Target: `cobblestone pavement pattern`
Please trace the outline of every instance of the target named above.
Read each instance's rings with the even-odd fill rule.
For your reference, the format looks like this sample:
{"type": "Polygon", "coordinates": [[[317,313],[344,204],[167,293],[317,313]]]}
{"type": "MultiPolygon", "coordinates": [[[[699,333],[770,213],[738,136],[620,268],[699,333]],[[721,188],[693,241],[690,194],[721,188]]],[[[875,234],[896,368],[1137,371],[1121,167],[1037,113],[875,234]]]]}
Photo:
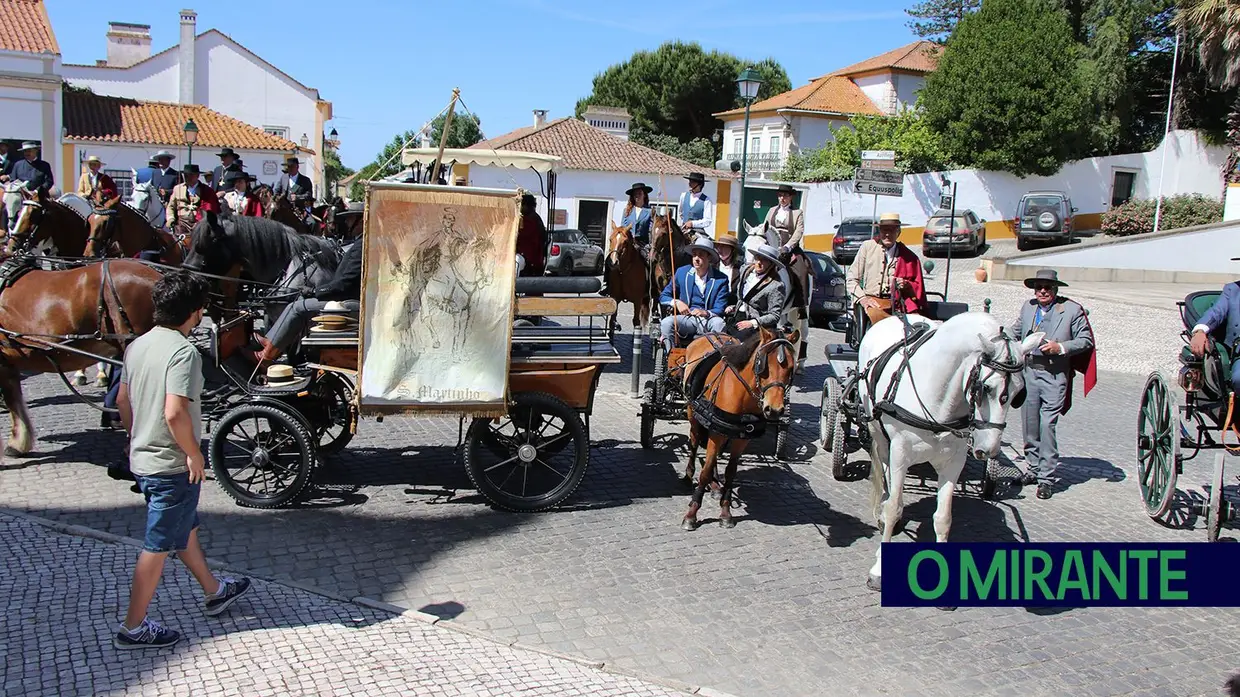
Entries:
{"type": "MultiPolygon", "coordinates": [[[[656,450],[638,446],[638,402],[629,398],[629,336],[616,337],[624,363],[604,376],[593,419],[590,469],[579,492],[562,509],[531,516],[493,511],[472,489],[452,450],[459,424],[450,419],[364,421],[352,446],[318,472],[316,496],[293,509],[257,512],[237,507],[213,484],[203,489],[204,543],[209,555],[266,576],[306,583],[349,597],[362,595],[440,615],[499,637],[740,695],[959,694],[1217,694],[1228,672],[1240,668],[1240,610],[1075,609],[1059,612],[1000,609],[885,609],[864,582],[878,543],[868,508],[869,482],[836,482],[816,440],[824,345],[839,336],[816,328],[811,334],[810,365],[793,392],[794,452],[786,463],[773,459],[771,436],[752,444],[739,472],[737,527],[728,531],[711,524],[712,505],[702,509],[707,524],[691,534],[679,530],[689,494],[676,480],[685,458],[685,423],[659,423],[656,450]]],[[[1064,483],[1051,500],[1037,500],[1031,490],[1004,483],[994,503],[977,497],[975,467],[965,472],[974,482],[954,503],[953,541],[1204,541],[1204,521],[1191,516],[1177,529],[1147,519],[1133,479],[1134,423],[1145,371],[1179,352],[1175,307],[1157,310],[1090,302],[1104,371],[1096,388],[1061,421],[1064,483]]],[[[0,506],[130,536],[141,536],[141,499],[105,476],[102,466],[124,446],[121,434],[97,430],[97,413],[68,401],[60,384],[43,376],[26,381],[41,435],[36,458],[8,461],[0,470],[0,506]]],[[[951,299],[994,298],[993,312],[1011,318],[1027,290],[973,282],[974,262],[953,263],[951,299]]],[[[905,538],[932,539],[933,481],[907,495],[905,538]]],[[[1199,499],[1209,462],[1187,462],[1179,488],[1199,499]]],[[[1007,430],[1007,441],[1020,444],[1019,416],[1007,430]]],[[[1234,499],[1238,466],[1231,466],[1227,494],[1234,499]]]]}
{"type": "Polygon", "coordinates": [[[458,695],[502,697],[519,694],[661,697],[685,694],[627,676],[611,674],[566,659],[544,655],[406,617],[332,600],[305,591],[261,581],[223,616],[212,618],[203,614],[201,589],[180,563],[169,563],[151,612],[184,634],[180,644],[168,650],[118,651],[111,647],[112,617],[123,614],[137,548],[58,533],[27,521],[0,513],[0,554],[11,561],[0,576],[0,593],[7,599],[3,640],[7,655],[0,667],[0,693],[7,695],[187,695],[458,695]]]}

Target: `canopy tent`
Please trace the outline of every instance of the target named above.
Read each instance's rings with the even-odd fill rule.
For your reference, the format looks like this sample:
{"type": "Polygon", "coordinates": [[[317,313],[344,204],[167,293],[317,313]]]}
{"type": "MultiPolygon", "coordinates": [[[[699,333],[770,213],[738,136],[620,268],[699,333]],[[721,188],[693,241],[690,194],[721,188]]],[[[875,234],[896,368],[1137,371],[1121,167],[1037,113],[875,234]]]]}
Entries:
{"type": "Polygon", "coordinates": [[[520,169],[531,169],[543,174],[562,171],[561,158],[554,156],[528,152],[482,149],[444,149],[440,159],[438,148],[405,148],[402,153],[402,164],[409,166],[416,164],[426,166],[438,159],[444,164],[453,163],[467,165],[506,167],[514,167],[520,169]]]}

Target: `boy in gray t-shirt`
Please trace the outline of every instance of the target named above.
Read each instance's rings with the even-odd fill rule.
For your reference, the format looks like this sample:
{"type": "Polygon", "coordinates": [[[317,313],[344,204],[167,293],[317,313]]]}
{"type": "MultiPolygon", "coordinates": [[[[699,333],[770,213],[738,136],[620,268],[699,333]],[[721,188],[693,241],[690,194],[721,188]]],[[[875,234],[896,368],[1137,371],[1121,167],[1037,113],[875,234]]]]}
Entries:
{"type": "Polygon", "coordinates": [[[201,393],[203,386],[201,355],[187,337],[201,321],[208,291],[207,282],[187,271],[172,271],[154,285],[153,292],[155,327],[127,347],[117,402],[123,424],[130,435],[130,466],[148,506],[144,549],[137,562],[127,615],[113,642],[118,650],[170,646],[179,640],[180,634],[147,619],[147,610],[162,575],[165,558],[175,551],[206,592],[206,614],[219,615],[251,587],[248,578],[217,580],[209,570],[197,537],[197,507],[205,463],[201,448],[201,393]]]}

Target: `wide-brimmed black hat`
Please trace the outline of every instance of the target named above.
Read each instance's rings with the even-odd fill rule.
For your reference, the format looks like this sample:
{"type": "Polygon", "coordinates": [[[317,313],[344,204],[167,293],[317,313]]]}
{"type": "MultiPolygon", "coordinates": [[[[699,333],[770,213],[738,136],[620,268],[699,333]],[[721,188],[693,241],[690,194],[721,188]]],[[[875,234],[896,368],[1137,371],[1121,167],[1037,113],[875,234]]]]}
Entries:
{"type": "Polygon", "coordinates": [[[653,188],[644,184],[645,183],[638,182],[625,192],[627,196],[632,196],[636,192],[640,190],[648,194],[653,193],[653,188]]]}
{"type": "Polygon", "coordinates": [[[225,156],[229,156],[238,157],[236,153],[232,148],[228,147],[224,147],[217,153],[217,157],[221,158],[225,156]]]}
{"type": "Polygon", "coordinates": [[[1059,287],[1066,287],[1068,284],[1059,280],[1057,276],[1057,272],[1051,269],[1039,269],[1032,278],[1028,278],[1024,280],[1024,285],[1029,288],[1033,288],[1035,285],[1048,282],[1059,287]]]}
{"type": "Polygon", "coordinates": [[[249,181],[249,176],[239,169],[228,168],[222,176],[222,184],[226,185],[230,185],[239,179],[249,181]]]}
{"type": "Polygon", "coordinates": [[[184,174],[200,174],[201,171],[198,165],[190,163],[182,166],[181,172],[184,174]]]}
{"type": "Polygon", "coordinates": [[[705,178],[703,174],[699,172],[694,172],[685,177],[685,178],[691,182],[703,184],[705,183],[705,178]]]}
{"type": "Polygon", "coordinates": [[[286,166],[294,164],[300,165],[300,160],[295,156],[290,156],[285,159],[284,164],[286,166]]]}
{"type": "Polygon", "coordinates": [[[776,189],[777,193],[786,193],[794,195],[797,193],[794,188],[787,184],[782,184],[776,189]]]}

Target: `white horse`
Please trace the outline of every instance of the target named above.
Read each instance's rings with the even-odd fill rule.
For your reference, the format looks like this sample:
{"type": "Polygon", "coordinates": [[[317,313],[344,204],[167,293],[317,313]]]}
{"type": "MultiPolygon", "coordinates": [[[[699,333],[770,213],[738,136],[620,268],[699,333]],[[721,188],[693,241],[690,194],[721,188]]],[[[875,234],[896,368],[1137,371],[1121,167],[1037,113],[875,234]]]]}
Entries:
{"type": "MultiPolygon", "coordinates": [[[[1041,344],[1045,333],[1034,333],[1022,342],[1007,336],[1000,322],[988,312],[968,312],[939,323],[919,315],[908,315],[909,335],[900,317],[885,318],[868,329],[859,347],[858,399],[871,436],[871,471],[873,515],[883,532],[882,542],[889,542],[903,513],[903,487],[909,467],[928,461],[938,474],[937,508],[933,518],[937,543],[947,542],[952,521],[951,502],[970,447],[978,459],[997,457],[1009,409],[1023,404],[1025,388],[1022,372],[1026,354],[1041,344]],[[933,333],[919,343],[912,327],[927,324],[933,333]],[[893,389],[892,375],[898,375],[893,389]]],[[[881,590],[881,543],[867,583],[872,590],[881,590]]]]}
{"type": "Polygon", "coordinates": [[[152,188],[152,184],[148,181],[134,185],[130,199],[126,203],[132,208],[140,212],[153,227],[160,229],[165,228],[166,217],[165,208],[160,198],[152,188]]]}
{"type": "Polygon", "coordinates": [[[3,184],[3,205],[5,212],[5,221],[6,227],[3,231],[6,235],[14,229],[18,221],[24,199],[22,192],[26,183],[21,181],[12,180],[3,184]]]}

